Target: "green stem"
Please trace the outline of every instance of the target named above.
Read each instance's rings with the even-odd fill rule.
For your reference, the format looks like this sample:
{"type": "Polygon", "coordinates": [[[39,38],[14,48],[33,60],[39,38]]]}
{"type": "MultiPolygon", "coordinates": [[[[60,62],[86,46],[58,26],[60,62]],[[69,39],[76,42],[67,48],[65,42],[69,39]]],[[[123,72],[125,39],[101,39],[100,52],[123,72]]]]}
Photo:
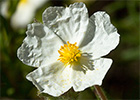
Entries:
{"type": "Polygon", "coordinates": [[[100,86],[96,85],[94,85],[95,90],[95,94],[101,99],[99,100],[107,100],[107,99],[103,91],[100,86]]]}

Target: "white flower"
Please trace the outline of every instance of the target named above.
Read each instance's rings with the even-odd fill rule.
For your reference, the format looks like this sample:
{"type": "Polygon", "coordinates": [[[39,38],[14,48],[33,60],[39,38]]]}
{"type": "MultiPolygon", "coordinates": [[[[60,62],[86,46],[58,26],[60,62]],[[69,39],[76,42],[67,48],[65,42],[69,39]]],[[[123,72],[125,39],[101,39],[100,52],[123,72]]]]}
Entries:
{"type": "Polygon", "coordinates": [[[14,28],[22,28],[26,26],[26,25],[30,23],[30,22],[33,18],[35,14],[35,11],[40,7],[47,1],[49,0],[20,0],[17,6],[17,8],[11,19],[11,24],[13,27],[14,28]]]}
{"type": "Polygon", "coordinates": [[[88,12],[85,4],[81,3],[75,3],[66,8],[62,7],[50,7],[45,10],[43,14],[43,24],[39,23],[35,23],[28,25],[28,31],[26,32],[27,36],[24,40],[22,46],[18,50],[17,54],[19,58],[24,64],[35,67],[39,67],[37,69],[27,75],[27,79],[33,82],[33,83],[41,92],[49,94],[53,96],[59,96],[70,89],[72,86],[75,91],[81,91],[85,89],[94,85],[101,85],[104,77],[111,65],[112,60],[107,58],[100,58],[106,55],[118,45],[119,41],[119,35],[115,27],[111,24],[109,14],[100,11],[95,13],[88,19],[88,12]]]}
{"type": "Polygon", "coordinates": [[[2,2],[1,0],[0,6],[1,10],[0,8],[0,13],[4,18],[8,18],[9,17],[8,10],[8,0],[3,0],[2,2]]]}

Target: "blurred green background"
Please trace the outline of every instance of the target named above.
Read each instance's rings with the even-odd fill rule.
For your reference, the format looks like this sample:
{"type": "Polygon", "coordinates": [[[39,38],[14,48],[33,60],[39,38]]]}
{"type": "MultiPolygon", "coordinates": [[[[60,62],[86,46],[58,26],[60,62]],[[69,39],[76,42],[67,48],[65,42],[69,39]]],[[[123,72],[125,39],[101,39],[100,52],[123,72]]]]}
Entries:
{"type": "MultiPolygon", "coordinates": [[[[119,33],[121,37],[119,46],[109,54],[104,57],[112,58],[114,62],[111,67],[103,81],[102,87],[105,92],[109,100],[116,99],[122,100],[127,99],[135,100],[133,99],[140,99],[140,89],[139,84],[140,66],[139,64],[140,56],[140,9],[139,4],[140,6],[140,0],[113,0],[109,1],[91,0],[51,0],[42,5],[36,12],[36,14],[30,23],[32,23],[35,17],[38,21],[42,22],[42,14],[45,9],[50,6],[67,6],[72,3],[77,2],[84,2],[87,6],[89,13],[90,17],[94,12],[99,11],[106,11],[110,15],[112,24],[117,28],[119,33]]],[[[26,35],[26,28],[18,28],[14,29],[10,23],[11,17],[15,11],[19,0],[8,0],[8,16],[7,18],[1,15],[0,16],[0,66],[1,74],[0,72],[1,78],[0,87],[0,99],[37,99],[41,99],[37,95],[37,90],[32,83],[26,80],[25,76],[35,68],[24,65],[17,57],[16,53],[18,48],[21,44],[26,35]]],[[[96,99],[93,92],[89,89],[86,90],[77,94],[79,96],[80,100],[85,99],[96,99]]],[[[6,0],[1,0],[0,3],[1,3],[6,0]]]]}

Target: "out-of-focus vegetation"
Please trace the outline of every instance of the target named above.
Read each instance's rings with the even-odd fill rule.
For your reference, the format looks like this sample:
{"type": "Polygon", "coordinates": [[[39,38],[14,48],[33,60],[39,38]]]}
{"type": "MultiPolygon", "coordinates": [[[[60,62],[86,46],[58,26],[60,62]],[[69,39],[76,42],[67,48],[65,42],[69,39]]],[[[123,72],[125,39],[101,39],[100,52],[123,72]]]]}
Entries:
{"type": "MultiPolygon", "coordinates": [[[[78,2],[80,1],[84,2],[87,6],[90,15],[97,11],[105,11],[110,15],[112,23],[116,26],[121,37],[120,43],[118,47],[108,55],[105,57],[112,58],[114,61],[111,68],[103,81],[102,87],[104,90],[106,94],[109,99],[139,99],[139,87],[139,75],[140,67],[139,63],[140,49],[140,17],[139,12],[140,8],[139,7],[140,1],[138,0],[129,0],[119,1],[115,0],[109,1],[81,0],[77,0],[78,2]]],[[[37,95],[37,90],[32,84],[32,83],[26,80],[25,76],[35,68],[33,68],[25,65],[18,59],[16,55],[18,47],[22,44],[22,42],[26,35],[25,32],[26,32],[26,28],[15,29],[14,30],[10,24],[11,17],[14,12],[15,12],[18,1],[14,0],[9,0],[8,5],[8,16],[6,19],[4,16],[0,15],[0,57],[1,83],[0,81],[1,92],[0,90],[1,95],[0,99],[40,99],[37,95]]],[[[74,0],[70,0],[58,1],[53,0],[45,3],[41,8],[37,10],[35,18],[39,21],[42,22],[42,14],[45,9],[46,8],[50,6],[67,6],[72,3],[77,2],[74,0]]],[[[66,96],[73,96],[73,98],[79,98],[80,100],[85,99],[96,99],[93,92],[89,89],[86,89],[85,91],[75,94],[73,92],[70,94],[66,94],[66,96]]],[[[32,22],[28,23],[33,23],[34,18],[33,18],[32,22]]],[[[70,90],[70,92],[73,91],[74,90],[70,90]]],[[[0,1],[1,2],[4,0],[0,1]]]]}

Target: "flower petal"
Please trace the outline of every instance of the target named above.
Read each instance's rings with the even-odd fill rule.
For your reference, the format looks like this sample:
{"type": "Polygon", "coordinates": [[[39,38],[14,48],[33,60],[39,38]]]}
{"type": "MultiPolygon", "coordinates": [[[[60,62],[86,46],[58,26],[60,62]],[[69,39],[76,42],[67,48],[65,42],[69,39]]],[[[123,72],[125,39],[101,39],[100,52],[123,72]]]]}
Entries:
{"type": "Polygon", "coordinates": [[[41,7],[44,3],[48,1],[49,0],[19,0],[19,2],[17,6],[16,10],[12,16],[11,19],[11,26],[14,28],[21,28],[26,27],[26,25],[32,21],[34,16],[35,16],[35,13],[37,9],[41,7]]]}
{"type": "Polygon", "coordinates": [[[40,89],[40,92],[47,93],[50,95],[55,96],[55,97],[59,96],[70,89],[72,87],[71,78],[71,69],[68,65],[66,68],[63,63],[59,62],[56,62],[52,63],[46,66],[40,67],[27,75],[26,78],[31,81],[32,81],[34,85],[38,88],[39,91],[40,89]]]}
{"type": "MultiPolygon", "coordinates": [[[[102,81],[105,76],[105,75],[109,69],[112,63],[112,60],[110,59],[105,58],[101,58],[97,60],[96,60],[92,63],[94,64],[94,68],[93,70],[89,69],[85,71],[87,72],[82,71],[82,70],[73,70],[72,75],[73,83],[73,87],[75,91],[81,91],[85,89],[86,88],[90,87],[94,85],[101,85],[102,83],[102,81]]],[[[79,69],[80,69],[81,66],[76,66],[74,67],[79,67],[79,69]]]]}
{"type": "Polygon", "coordinates": [[[117,33],[117,29],[111,24],[109,15],[107,13],[103,12],[97,12],[93,14],[90,18],[90,23],[88,24],[91,24],[87,31],[87,38],[86,36],[82,45],[84,46],[80,46],[83,48],[81,48],[83,52],[92,53],[93,57],[93,58],[97,59],[95,58],[100,58],[102,56],[106,55],[118,45],[119,41],[119,36],[121,36],[117,33]]]}
{"type": "Polygon", "coordinates": [[[64,40],[64,44],[65,43],[68,41],[73,44],[73,43],[77,42],[77,44],[80,44],[81,40],[82,40],[87,29],[88,23],[88,12],[86,7],[85,4],[81,3],[75,3],[71,5],[70,6],[65,8],[63,7],[50,7],[45,10],[43,14],[43,21],[47,27],[48,26],[51,29],[64,40]]]}
{"type": "Polygon", "coordinates": [[[24,40],[23,43],[19,49],[18,48],[17,54],[18,58],[25,64],[31,66],[37,67],[45,65],[48,63],[49,63],[54,60],[55,62],[58,59],[59,55],[58,51],[56,50],[59,50],[60,46],[63,45],[61,40],[51,31],[45,26],[39,23],[35,23],[28,25],[28,31],[26,32],[27,36],[24,40]]]}

